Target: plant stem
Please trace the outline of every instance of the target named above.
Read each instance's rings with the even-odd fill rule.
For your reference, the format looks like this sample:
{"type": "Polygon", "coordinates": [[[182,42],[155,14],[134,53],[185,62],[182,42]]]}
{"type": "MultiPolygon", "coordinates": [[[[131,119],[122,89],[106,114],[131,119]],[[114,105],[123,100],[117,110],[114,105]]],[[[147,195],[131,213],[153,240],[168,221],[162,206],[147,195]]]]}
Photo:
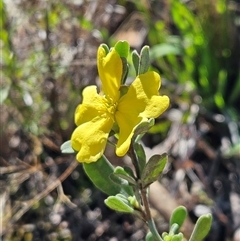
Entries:
{"type": "Polygon", "coordinates": [[[152,218],[151,219],[147,221],[148,226],[153,236],[153,239],[156,241],[163,241],[163,240],[160,236],[157,230],[154,222],[152,218]]]}
{"type": "Polygon", "coordinates": [[[152,219],[150,209],[148,200],[147,196],[147,192],[146,189],[141,189],[140,192],[141,190],[141,195],[143,203],[143,204],[145,211],[146,222],[149,222],[147,221],[152,219]]]}
{"type": "Polygon", "coordinates": [[[150,210],[149,203],[147,196],[147,192],[145,188],[143,189],[141,189],[141,196],[143,201],[144,209],[145,207],[146,218],[146,222],[152,234],[155,241],[163,241],[159,234],[157,230],[153,219],[152,219],[150,210]]]}
{"type": "Polygon", "coordinates": [[[142,203],[144,207],[143,217],[149,228],[153,236],[153,239],[156,241],[163,241],[157,230],[153,219],[152,218],[150,210],[149,203],[147,195],[147,189],[142,187],[141,182],[141,177],[139,165],[138,158],[134,149],[133,143],[131,143],[129,151],[129,155],[135,168],[137,179],[140,181],[138,186],[140,193],[142,201],[142,203]]]}

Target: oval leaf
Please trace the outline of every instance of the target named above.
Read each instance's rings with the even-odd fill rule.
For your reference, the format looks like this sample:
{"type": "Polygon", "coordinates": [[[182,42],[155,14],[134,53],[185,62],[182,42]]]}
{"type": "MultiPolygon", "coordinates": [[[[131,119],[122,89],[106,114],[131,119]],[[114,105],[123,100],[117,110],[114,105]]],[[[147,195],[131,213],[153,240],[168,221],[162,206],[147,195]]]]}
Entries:
{"type": "Polygon", "coordinates": [[[181,233],[174,235],[171,240],[172,241],[183,241],[184,239],[183,234],[181,233]]]}
{"type": "Polygon", "coordinates": [[[175,223],[171,225],[170,228],[169,235],[173,235],[177,233],[179,228],[179,225],[175,223]]]}
{"type": "Polygon", "coordinates": [[[139,69],[140,57],[136,50],[135,49],[132,53],[132,59],[133,65],[137,76],[139,73],[139,69]]]}
{"type": "Polygon", "coordinates": [[[122,66],[123,70],[122,71],[122,75],[121,84],[124,85],[126,81],[128,73],[129,65],[128,67],[127,59],[123,57],[121,57],[122,62],[122,66]]]}
{"type": "Polygon", "coordinates": [[[167,162],[167,154],[165,153],[161,155],[155,155],[150,158],[145,167],[142,174],[142,184],[144,188],[145,188],[158,179],[161,174],[163,171],[167,162]]]}
{"type": "Polygon", "coordinates": [[[119,178],[119,185],[110,179],[110,175],[113,174],[114,170],[113,166],[111,164],[106,158],[105,156],[102,156],[98,161],[90,163],[83,163],[83,165],[85,172],[96,187],[100,189],[103,192],[109,195],[115,195],[119,193],[125,193],[121,186],[121,181],[119,178]]]}
{"type": "Polygon", "coordinates": [[[149,48],[149,46],[144,46],[141,51],[140,56],[139,70],[139,74],[143,74],[147,72],[150,66],[149,48]]]}
{"type": "Polygon", "coordinates": [[[69,140],[65,142],[61,145],[61,147],[60,148],[62,153],[70,153],[68,154],[72,153],[76,153],[75,152],[71,145],[71,141],[69,140]]]}
{"type": "Polygon", "coordinates": [[[202,241],[206,236],[209,232],[211,227],[212,221],[212,215],[210,214],[205,214],[207,215],[203,215],[198,219],[190,238],[189,241],[202,241]]]}
{"type": "Polygon", "coordinates": [[[118,41],[115,45],[114,47],[117,52],[120,56],[121,57],[128,59],[127,58],[129,53],[130,47],[128,42],[126,41],[118,41]]]}
{"type": "Polygon", "coordinates": [[[170,220],[170,227],[175,223],[179,225],[179,229],[178,230],[180,229],[185,220],[187,216],[187,210],[184,206],[181,206],[177,207],[177,208],[173,210],[170,220]]]}
{"type": "Polygon", "coordinates": [[[119,167],[116,167],[114,171],[114,175],[125,180],[129,183],[134,184],[132,185],[136,185],[136,183],[135,179],[126,172],[123,167],[117,166],[119,167]]]}
{"type": "MultiPolygon", "coordinates": [[[[119,212],[129,213],[133,213],[134,211],[134,209],[127,203],[125,201],[122,197],[118,196],[111,196],[109,197],[104,201],[107,206],[112,209],[119,212]]],[[[127,199],[126,201],[128,201],[127,199]]]]}
{"type": "Polygon", "coordinates": [[[136,142],[134,144],[134,149],[138,158],[138,162],[140,171],[140,175],[142,175],[144,168],[146,164],[146,157],[144,149],[140,143],[136,142]]]}
{"type": "Polygon", "coordinates": [[[2,104],[7,98],[9,94],[10,88],[10,86],[4,86],[6,87],[2,87],[0,90],[0,104],[2,104]]]}
{"type": "Polygon", "coordinates": [[[167,55],[180,55],[182,51],[181,50],[180,46],[177,46],[172,44],[166,43],[162,43],[164,44],[159,44],[152,47],[151,49],[150,56],[152,61],[156,59],[160,58],[167,55]]]}
{"type": "Polygon", "coordinates": [[[103,47],[105,51],[106,55],[108,54],[110,50],[109,51],[109,47],[105,44],[101,44],[100,47],[103,47]]]}
{"type": "Polygon", "coordinates": [[[133,139],[135,138],[137,138],[137,140],[141,139],[136,137],[140,136],[138,135],[142,135],[145,134],[153,125],[154,127],[155,122],[154,118],[150,118],[149,120],[145,121],[142,122],[137,125],[134,131],[134,134],[133,139]]]}
{"type": "Polygon", "coordinates": [[[124,166],[124,169],[126,173],[129,173],[127,174],[135,179],[136,178],[134,173],[132,169],[129,167],[128,166],[124,166]]]}
{"type": "Polygon", "coordinates": [[[148,232],[145,238],[145,241],[154,241],[153,236],[151,232],[148,232]]]}

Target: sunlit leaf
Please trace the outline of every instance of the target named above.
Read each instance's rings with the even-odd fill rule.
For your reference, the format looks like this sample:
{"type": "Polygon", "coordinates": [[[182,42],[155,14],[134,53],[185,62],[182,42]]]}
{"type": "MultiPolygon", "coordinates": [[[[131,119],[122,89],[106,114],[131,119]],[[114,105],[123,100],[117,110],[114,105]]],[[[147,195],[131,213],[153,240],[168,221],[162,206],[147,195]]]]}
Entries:
{"type": "Polygon", "coordinates": [[[177,233],[179,234],[175,234],[172,238],[171,241],[183,241],[184,239],[184,238],[182,233],[177,233]]]}
{"type": "Polygon", "coordinates": [[[67,141],[62,144],[60,148],[62,153],[70,153],[68,154],[72,153],[76,153],[75,152],[72,147],[71,145],[71,141],[69,140],[67,141]]]}
{"type": "Polygon", "coordinates": [[[172,235],[176,234],[177,233],[179,229],[179,225],[177,223],[173,223],[170,227],[169,234],[172,235]]]}
{"type": "Polygon", "coordinates": [[[100,47],[103,47],[105,51],[106,55],[108,54],[110,50],[109,51],[109,47],[105,44],[101,44],[100,47]]]}
{"type": "Polygon", "coordinates": [[[146,187],[157,180],[163,171],[167,162],[167,154],[165,153],[161,155],[155,155],[150,158],[145,167],[142,174],[142,183],[143,187],[146,187]]]}
{"type": "Polygon", "coordinates": [[[150,54],[150,58],[152,62],[154,60],[160,58],[167,55],[180,55],[182,52],[181,48],[178,46],[172,44],[164,43],[163,44],[159,44],[152,47],[151,46],[150,54]]]}
{"type": "Polygon", "coordinates": [[[151,232],[148,232],[145,238],[145,241],[154,241],[153,236],[151,232]]]}
{"type": "Polygon", "coordinates": [[[0,104],[2,104],[7,98],[10,90],[10,86],[8,85],[9,86],[2,87],[0,90],[0,104]]]}
{"type": "Polygon", "coordinates": [[[201,215],[203,216],[199,217],[189,240],[190,241],[201,241],[206,237],[210,230],[212,222],[212,216],[211,214],[207,214],[205,215],[201,215]]]}
{"type": "Polygon", "coordinates": [[[132,59],[133,65],[137,76],[139,73],[139,69],[140,57],[136,50],[135,49],[132,53],[132,59]]]}
{"type": "Polygon", "coordinates": [[[118,181],[119,185],[111,180],[110,175],[113,174],[114,170],[113,166],[111,164],[107,159],[106,157],[102,156],[98,161],[90,163],[84,163],[83,166],[86,173],[95,186],[101,190],[103,192],[109,195],[115,195],[119,193],[125,193],[121,186],[122,183],[120,179],[118,181]]]}
{"type": "MultiPolygon", "coordinates": [[[[135,128],[134,133],[133,139],[144,134],[153,126],[154,126],[155,121],[154,118],[151,118],[147,121],[142,122],[135,128]]],[[[141,138],[137,138],[138,140],[141,138]]]]}
{"type": "Polygon", "coordinates": [[[214,97],[215,102],[217,106],[221,109],[223,109],[225,105],[224,97],[223,99],[222,93],[219,93],[219,92],[215,94],[214,97]]]}
{"type": "Polygon", "coordinates": [[[135,179],[126,172],[122,167],[119,166],[115,168],[114,171],[114,175],[120,178],[124,179],[130,183],[131,184],[136,185],[136,183],[135,179]]]}
{"type": "Polygon", "coordinates": [[[140,56],[139,68],[138,72],[139,74],[143,74],[147,72],[150,66],[149,48],[149,46],[144,46],[141,51],[140,56]]]}
{"type": "Polygon", "coordinates": [[[116,51],[117,51],[121,58],[122,57],[126,59],[127,59],[129,53],[130,47],[128,42],[126,41],[118,41],[114,47],[116,51]]]}
{"type": "Polygon", "coordinates": [[[118,196],[111,196],[109,197],[104,201],[107,206],[112,209],[119,212],[128,213],[133,213],[134,211],[134,210],[131,206],[131,205],[128,201],[128,200],[121,196],[117,195],[118,196]]]}
{"type": "Polygon", "coordinates": [[[185,207],[184,206],[180,206],[173,210],[173,211],[171,215],[170,221],[170,225],[171,227],[174,223],[178,224],[178,225],[180,229],[187,216],[187,211],[185,207]]]}

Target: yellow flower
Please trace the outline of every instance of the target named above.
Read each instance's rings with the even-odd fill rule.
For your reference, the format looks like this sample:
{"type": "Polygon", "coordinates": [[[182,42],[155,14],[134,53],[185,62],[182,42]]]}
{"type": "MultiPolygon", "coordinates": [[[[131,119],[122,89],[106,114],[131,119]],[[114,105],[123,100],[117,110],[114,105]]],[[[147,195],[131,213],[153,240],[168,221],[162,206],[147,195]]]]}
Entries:
{"type": "Polygon", "coordinates": [[[159,90],[161,83],[159,74],[155,72],[151,71],[144,74],[138,75],[129,87],[127,93],[121,97],[120,90],[123,66],[121,58],[114,48],[107,54],[101,45],[98,50],[97,61],[99,75],[102,85],[102,92],[98,95],[96,86],[88,86],[83,91],[83,102],[77,108],[75,114],[75,122],[77,126],[71,137],[71,144],[74,150],[77,151],[77,161],[89,163],[97,161],[102,156],[105,149],[108,137],[114,123],[118,124],[119,130],[119,138],[116,147],[116,154],[123,157],[129,149],[134,130],[138,124],[150,118],[155,118],[162,114],[169,106],[169,98],[166,96],[159,96],[159,90]]]}

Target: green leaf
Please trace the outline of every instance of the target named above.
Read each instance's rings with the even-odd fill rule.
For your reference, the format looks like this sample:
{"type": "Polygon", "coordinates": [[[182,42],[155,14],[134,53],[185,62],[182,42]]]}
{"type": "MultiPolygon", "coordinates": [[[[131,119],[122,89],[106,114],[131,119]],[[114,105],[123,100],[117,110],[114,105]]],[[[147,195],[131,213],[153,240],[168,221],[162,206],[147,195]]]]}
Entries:
{"type": "Polygon", "coordinates": [[[233,145],[230,147],[228,147],[230,148],[223,153],[223,154],[226,158],[237,157],[235,158],[240,158],[240,142],[238,143],[237,143],[233,145]]]}
{"type": "Polygon", "coordinates": [[[133,213],[134,211],[134,210],[130,205],[130,204],[126,198],[125,200],[125,197],[117,195],[115,196],[110,196],[104,201],[107,206],[112,209],[119,212],[129,213],[133,213]]]}
{"type": "Polygon", "coordinates": [[[135,176],[133,171],[130,167],[126,166],[124,166],[124,169],[126,173],[129,173],[127,174],[135,179],[135,176]]]}
{"type": "Polygon", "coordinates": [[[181,48],[178,46],[172,44],[164,43],[163,44],[159,44],[152,47],[151,46],[150,57],[152,62],[154,60],[160,58],[164,56],[172,54],[173,55],[180,55],[181,53],[181,48]]]}
{"type": "Polygon", "coordinates": [[[127,180],[124,179],[119,177],[119,176],[114,173],[111,173],[109,177],[111,181],[115,183],[116,184],[120,185],[121,186],[125,185],[126,186],[129,184],[127,180]]]}
{"type": "Polygon", "coordinates": [[[216,104],[219,109],[223,109],[225,107],[225,103],[222,93],[218,93],[220,92],[216,93],[215,92],[214,99],[214,100],[216,104]]]}
{"type": "Polygon", "coordinates": [[[146,236],[145,241],[154,241],[153,236],[151,232],[148,232],[146,236]]]}
{"type": "Polygon", "coordinates": [[[167,130],[168,130],[171,125],[171,122],[168,120],[161,120],[161,122],[159,122],[154,125],[149,129],[148,133],[154,134],[163,133],[167,130]]]}
{"type": "Polygon", "coordinates": [[[138,70],[139,74],[143,74],[147,72],[150,66],[149,48],[149,46],[144,46],[141,51],[140,56],[139,71],[138,70]]]}
{"type": "Polygon", "coordinates": [[[162,236],[164,239],[164,240],[169,237],[169,234],[167,232],[163,232],[162,235],[162,236]]]}
{"type": "Polygon", "coordinates": [[[139,202],[137,200],[136,196],[129,196],[128,199],[129,202],[132,206],[133,207],[137,209],[139,209],[139,202]]]}
{"type": "MultiPolygon", "coordinates": [[[[111,173],[109,177],[112,182],[121,186],[121,193],[125,195],[126,197],[130,196],[134,194],[132,186],[130,185],[128,180],[126,180],[127,177],[123,175],[114,173],[111,173]]],[[[135,185],[134,183],[133,185],[135,185]]]]}
{"type": "Polygon", "coordinates": [[[171,240],[172,241],[183,241],[184,239],[183,234],[181,233],[177,233],[179,234],[174,235],[171,240]]]}
{"type": "Polygon", "coordinates": [[[170,220],[170,227],[175,223],[176,225],[177,223],[179,227],[178,231],[180,229],[185,220],[187,216],[187,210],[184,206],[181,206],[177,207],[177,208],[173,210],[170,220]]]}
{"type": "Polygon", "coordinates": [[[137,76],[138,74],[139,76],[139,69],[140,57],[136,50],[135,49],[132,53],[132,59],[133,65],[137,76]]]}
{"type": "Polygon", "coordinates": [[[173,223],[170,227],[169,235],[173,235],[177,233],[179,229],[179,225],[175,223],[173,223]]]}
{"type": "Polygon", "coordinates": [[[114,171],[114,175],[127,181],[127,182],[136,186],[136,182],[134,178],[127,173],[122,167],[118,166],[119,167],[116,167],[114,171]]]}
{"type": "Polygon", "coordinates": [[[150,158],[145,167],[142,174],[142,184],[144,188],[145,188],[158,179],[161,174],[163,171],[167,162],[167,154],[165,153],[161,155],[155,155],[150,158]]]}
{"type": "Polygon", "coordinates": [[[60,148],[62,153],[70,153],[68,154],[72,153],[76,153],[72,147],[71,145],[71,141],[69,140],[65,142],[61,145],[61,147],[60,148]]]}
{"type": "Polygon", "coordinates": [[[135,138],[137,138],[136,142],[137,141],[142,137],[143,133],[144,134],[153,126],[154,126],[155,121],[154,118],[151,118],[147,121],[142,122],[139,124],[138,125],[135,129],[134,132],[133,140],[135,138]]]}
{"type": "Polygon", "coordinates": [[[136,142],[134,144],[134,149],[138,158],[138,162],[140,171],[140,175],[142,175],[144,167],[145,167],[146,163],[146,157],[145,152],[143,147],[140,143],[136,142]]]}
{"type": "Polygon", "coordinates": [[[80,20],[81,29],[82,28],[90,31],[91,30],[94,28],[93,25],[93,23],[85,17],[81,17],[80,20]]]}
{"type": "Polygon", "coordinates": [[[210,230],[212,222],[212,216],[211,214],[207,214],[199,217],[189,240],[190,241],[201,241],[206,237],[210,230]]]}
{"type": "Polygon", "coordinates": [[[107,54],[108,54],[110,50],[109,51],[109,47],[105,44],[101,44],[100,47],[103,47],[106,53],[107,54]]]}
{"type": "Polygon", "coordinates": [[[9,94],[10,89],[10,85],[3,87],[0,89],[0,104],[1,104],[5,101],[9,94]]]}
{"type": "Polygon", "coordinates": [[[118,184],[114,182],[110,179],[110,175],[113,174],[114,170],[113,166],[111,164],[104,155],[98,161],[90,163],[84,163],[83,165],[85,172],[96,187],[100,189],[103,192],[109,195],[115,195],[119,193],[125,193],[124,189],[122,189],[121,184],[122,184],[121,179],[117,178],[118,184]]]}
{"type": "Polygon", "coordinates": [[[129,69],[127,61],[127,59],[123,57],[121,57],[122,62],[123,66],[122,75],[121,84],[124,85],[126,81],[129,69]]]}
{"type": "Polygon", "coordinates": [[[114,47],[117,52],[120,56],[121,57],[125,58],[126,60],[127,58],[129,53],[130,47],[128,42],[126,41],[118,41],[115,45],[114,47]]]}
{"type": "Polygon", "coordinates": [[[125,95],[128,91],[129,87],[125,85],[121,85],[120,88],[119,92],[120,90],[120,95],[121,97],[125,95]]]}

